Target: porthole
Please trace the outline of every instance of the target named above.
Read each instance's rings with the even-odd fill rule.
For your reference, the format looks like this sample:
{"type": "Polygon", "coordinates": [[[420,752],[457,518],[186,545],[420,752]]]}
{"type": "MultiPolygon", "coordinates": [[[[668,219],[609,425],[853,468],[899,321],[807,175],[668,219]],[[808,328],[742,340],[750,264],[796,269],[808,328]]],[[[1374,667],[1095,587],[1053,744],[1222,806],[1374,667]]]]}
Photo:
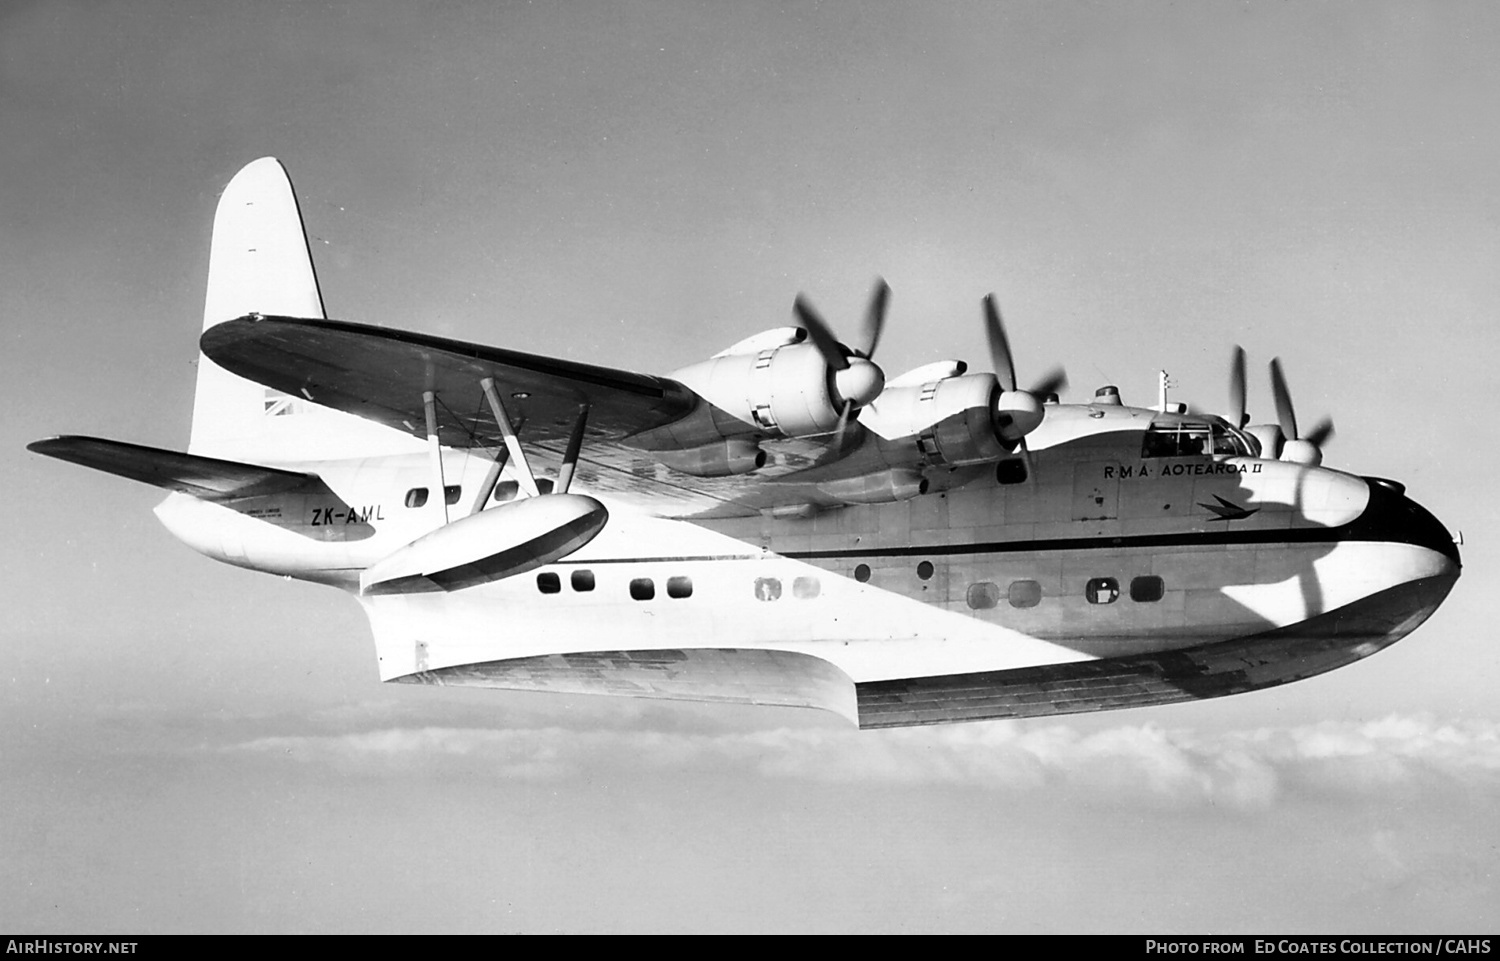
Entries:
{"type": "Polygon", "coordinates": [[[428,489],[424,487],[417,487],[409,490],[406,494],[404,502],[407,508],[419,508],[426,505],[428,498],[428,489]]]}
{"type": "Polygon", "coordinates": [[[794,579],[793,586],[793,595],[798,599],[812,599],[818,597],[820,592],[820,582],[816,577],[802,576],[794,579]]]}
{"type": "Polygon", "coordinates": [[[967,603],[970,608],[976,610],[985,610],[994,608],[998,605],[999,593],[998,585],[990,582],[981,582],[970,585],[967,592],[967,603]]]}
{"type": "Polygon", "coordinates": [[[670,598],[679,599],[690,597],[693,591],[692,580],[686,576],[672,576],[667,580],[667,593],[670,598]]]}
{"type": "Polygon", "coordinates": [[[920,579],[925,581],[931,579],[934,573],[934,565],[929,561],[924,560],[918,564],[916,571],[917,575],[920,579]]]}
{"type": "Polygon", "coordinates": [[[561,590],[561,583],[558,574],[554,572],[542,572],[537,575],[536,580],[539,591],[544,594],[558,594],[561,590]]]}
{"type": "Polygon", "coordinates": [[[762,601],[774,601],[780,598],[782,590],[781,582],[777,577],[756,578],[754,590],[756,598],[762,601]]]}
{"type": "Polygon", "coordinates": [[[594,591],[596,584],[595,575],[591,570],[582,569],[571,572],[570,583],[573,590],[577,592],[585,592],[594,591]]]}
{"type": "Polygon", "coordinates": [[[1116,579],[1108,577],[1090,579],[1086,586],[1086,596],[1090,604],[1105,605],[1114,603],[1119,598],[1119,585],[1116,579]]]}
{"type": "Polygon", "coordinates": [[[634,600],[641,601],[652,600],[655,596],[654,581],[650,578],[636,578],[631,580],[629,587],[630,595],[634,600]]]}
{"type": "Polygon", "coordinates": [[[854,576],[857,581],[861,583],[869,582],[871,575],[871,568],[866,564],[861,563],[854,568],[854,576]]]}
{"type": "Polygon", "coordinates": [[[1161,577],[1153,575],[1135,577],[1131,580],[1129,592],[1132,601],[1141,602],[1156,602],[1161,601],[1164,595],[1164,583],[1161,577]]]}
{"type": "Polygon", "coordinates": [[[1008,600],[1011,606],[1017,608],[1029,608],[1038,606],[1042,597],[1041,585],[1036,580],[1017,580],[1010,584],[1008,590],[1008,600]]]}

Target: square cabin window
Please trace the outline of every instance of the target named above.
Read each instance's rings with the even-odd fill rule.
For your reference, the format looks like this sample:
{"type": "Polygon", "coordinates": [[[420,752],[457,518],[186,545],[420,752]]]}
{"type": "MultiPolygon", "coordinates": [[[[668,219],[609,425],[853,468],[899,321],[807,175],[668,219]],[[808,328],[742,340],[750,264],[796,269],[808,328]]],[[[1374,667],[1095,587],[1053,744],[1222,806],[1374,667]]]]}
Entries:
{"type": "Polygon", "coordinates": [[[462,487],[459,485],[448,485],[444,487],[445,503],[449,505],[454,505],[458,503],[462,493],[462,487]]]}
{"type": "Polygon", "coordinates": [[[976,610],[982,610],[993,609],[998,605],[999,593],[998,585],[990,582],[981,582],[970,585],[967,591],[967,603],[970,608],[976,610]]]}
{"type": "Polygon", "coordinates": [[[1131,600],[1137,602],[1157,602],[1163,599],[1164,593],[1164,583],[1161,577],[1153,575],[1135,577],[1131,580],[1129,593],[1131,600]]]}
{"type": "Polygon", "coordinates": [[[1032,580],[1020,580],[1010,583],[1008,590],[1008,599],[1011,606],[1015,608],[1030,608],[1039,605],[1042,594],[1039,582],[1032,580]]]}
{"type": "Polygon", "coordinates": [[[424,487],[419,487],[408,490],[405,497],[404,501],[406,508],[419,508],[426,505],[428,498],[428,489],[424,487]]]}
{"type": "Polygon", "coordinates": [[[594,591],[596,584],[595,574],[589,569],[580,569],[572,572],[570,576],[570,583],[573,590],[577,592],[585,592],[594,591]]]}
{"type": "Polygon", "coordinates": [[[667,593],[670,598],[679,599],[690,597],[693,591],[692,580],[686,576],[672,576],[667,580],[667,593]]]}
{"type": "Polygon", "coordinates": [[[1086,596],[1090,604],[1105,605],[1114,603],[1119,598],[1119,585],[1116,579],[1109,577],[1102,577],[1089,580],[1086,586],[1086,596]]]}
{"type": "Polygon", "coordinates": [[[654,581],[650,578],[636,578],[631,580],[629,587],[630,595],[634,600],[641,601],[652,600],[655,596],[654,581]]]}
{"type": "Polygon", "coordinates": [[[537,575],[537,585],[540,592],[544,594],[558,594],[561,590],[561,583],[558,574],[554,572],[542,572],[537,575]]]}
{"type": "Polygon", "coordinates": [[[820,582],[817,577],[799,576],[793,580],[793,596],[798,599],[806,600],[817,598],[820,593],[820,582]]]}

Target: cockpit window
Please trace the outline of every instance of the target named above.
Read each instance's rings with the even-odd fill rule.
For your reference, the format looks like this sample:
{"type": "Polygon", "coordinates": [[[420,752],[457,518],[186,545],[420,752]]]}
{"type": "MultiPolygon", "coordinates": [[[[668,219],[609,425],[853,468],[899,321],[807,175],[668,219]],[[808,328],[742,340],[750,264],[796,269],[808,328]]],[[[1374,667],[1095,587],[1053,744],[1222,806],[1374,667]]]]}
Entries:
{"type": "Polygon", "coordinates": [[[1251,452],[1247,442],[1242,435],[1221,423],[1204,423],[1183,422],[1179,423],[1154,424],[1143,435],[1142,458],[1220,455],[1248,456],[1251,452]]]}

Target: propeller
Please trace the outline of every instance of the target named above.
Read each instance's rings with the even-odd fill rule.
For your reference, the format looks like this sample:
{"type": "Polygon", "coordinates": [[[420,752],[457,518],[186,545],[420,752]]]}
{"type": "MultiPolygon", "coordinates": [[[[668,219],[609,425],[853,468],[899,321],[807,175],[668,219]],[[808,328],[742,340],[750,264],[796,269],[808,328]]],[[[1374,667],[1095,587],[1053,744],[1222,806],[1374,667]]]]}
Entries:
{"type": "Polygon", "coordinates": [[[885,382],[883,371],[871,360],[882,333],[891,292],[888,284],[882,279],[877,278],[858,338],[852,347],[847,347],[839,342],[829,325],[801,293],[794,302],[794,313],[823,357],[830,372],[831,399],[842,406],[834,440],[834,449],[841,449],[845,431],[854,407],[867,405],[882,393],[885,382]]]}
{"type": "Polygon", "coordinates": [[[987,337],[993,368],[1002,390],[996,405],[1001,438],[1011,443],[1018,443],[1025,453],[1025,435],[1038,426],[1044,416],[1043,403],[1046,398],[1062,390],[1067,385],[1067,375],[1061,367],[1053,370],[1027,390],[1019,390],[1013,357],[1000,312],[993,293],[983,299],[987,337]]]}
{"type": "Polygon", "coordinates": [[[1280,456],[1282,460],[1313,466],[1320,464],[1322,459],[1321,447],[1333,436],[1334,428],[1332,420],[1328,417],[1320,421],[1306,437],[1299,436],[1294,408],[1279,359],[1275,357],[1270,364],[1271,383],[1279,427],[1285,440],[1282,447],[1280,456]]]}
{"type": "Polygon", "coordinates": [[[1246,384],[1246,353],[1241,345],[1235,345],[1232,360],[1230,376],[1230,421],[1233,426],[1243,429],[1248,422],[1248,415],[1246,411],[1247,389],[1246,384]]]}

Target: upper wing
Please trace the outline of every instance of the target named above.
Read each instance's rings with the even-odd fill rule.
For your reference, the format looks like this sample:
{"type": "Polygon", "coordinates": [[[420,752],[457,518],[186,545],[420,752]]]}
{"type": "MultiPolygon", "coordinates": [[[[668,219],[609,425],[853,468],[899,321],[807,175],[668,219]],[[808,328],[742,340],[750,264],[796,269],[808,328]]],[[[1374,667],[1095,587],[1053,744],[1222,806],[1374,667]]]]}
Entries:
{"type": "Polygon", "coordinates": [[[251,315],[208,328],[200,342],[205,355],[234,374],[322,405],[361,416],[420,437],[426,437],[423,393],[430,390],[438,397],[440,442],[449,447],[499,446],[503,438],[484,398],[479,381],[493,377],[513,419],[523,419],[528,441],[566,440],[581,405],[589,405],[588,437],[617,439],[676,420],[692,411],[700,399],[686,387],[671,380],[402,331],[330,320],[251,315]]]}
{"type": "MultiPolygon", "coordinates": [[[[541,465],[557,465],[582,405],[588,407],[587,430],[579,467],[579,481],[591,489],[631,497],[665,515],[748,514],[793,494],[769,487],[764,478],[700,478],[677,474],[626,441],[631,435],[671,423],[691,413],[702,400],[686,386],[672,380],[397,330],[331,320],[249,315],[208,328],[199,342],[205,355],[234,374],[294,396],[369,419],[419,437],[426,437],[424,391],[435,393],[440,443],[450,447],[499,447],[504,439],[483,395],[480,380],[492,377],[524,444],[541,465]]],[[[783,468],[795,469],[796,457],[790,456],[783,468]]]]}

